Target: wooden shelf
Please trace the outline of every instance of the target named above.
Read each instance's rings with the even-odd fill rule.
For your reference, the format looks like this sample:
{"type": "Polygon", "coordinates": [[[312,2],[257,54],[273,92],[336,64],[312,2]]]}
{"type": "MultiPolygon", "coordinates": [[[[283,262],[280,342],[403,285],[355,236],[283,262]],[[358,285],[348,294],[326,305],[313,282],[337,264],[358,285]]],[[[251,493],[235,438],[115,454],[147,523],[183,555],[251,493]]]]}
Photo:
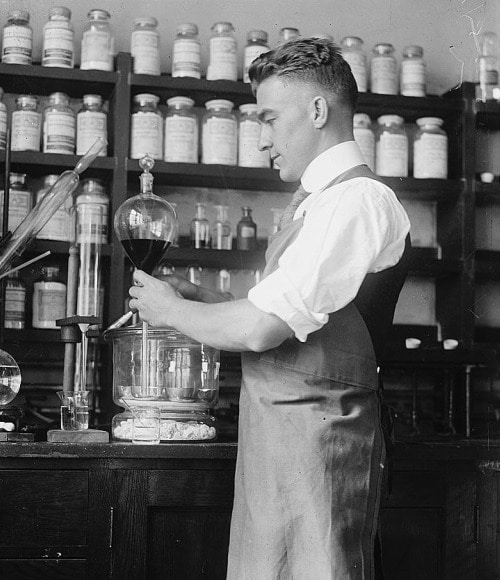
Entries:
{"type": "Polygon", "coordinates": [[[493,203],[500,203],[500,184],[497,180],[491,183],[485,183],[478,181],[474,181],[474,188],[476,196],[476,205],[483,205],[493,203]]]}
{"type": "Polygon", "coordinates": [[[477,250],[475,253],[475,271],[477,277],[496,280],[500,280],[500,251],[486,250],[477,250]]]}

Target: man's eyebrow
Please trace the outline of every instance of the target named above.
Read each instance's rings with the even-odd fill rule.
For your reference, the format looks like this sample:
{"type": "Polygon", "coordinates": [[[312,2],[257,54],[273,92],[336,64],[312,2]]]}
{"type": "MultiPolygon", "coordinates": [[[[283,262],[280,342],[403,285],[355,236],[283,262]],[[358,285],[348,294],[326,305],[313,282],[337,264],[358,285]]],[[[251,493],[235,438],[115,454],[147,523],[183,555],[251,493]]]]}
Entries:
{"type": "Polygon", "coordinates": [[[263,121],[266,116],[266,115],[271,114],[273,113],[272,109],[263,109],[257,114],[257,118],[261,121],[263,121]]]}

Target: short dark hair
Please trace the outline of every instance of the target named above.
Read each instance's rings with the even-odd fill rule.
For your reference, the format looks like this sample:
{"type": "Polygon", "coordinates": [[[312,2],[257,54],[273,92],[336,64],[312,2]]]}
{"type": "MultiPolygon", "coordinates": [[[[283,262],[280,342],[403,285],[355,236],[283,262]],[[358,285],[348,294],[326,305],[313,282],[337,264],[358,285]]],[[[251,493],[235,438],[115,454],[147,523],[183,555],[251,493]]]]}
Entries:
{"type": "Polygon", "coordinates": [[[358,91],[356,83],[349,64],[343,59],[340,47],[330,40],[321,38],[297,38],[289,41],[268,52],[261,55],[252,62],[248,72],[254,93],[259,84],[271,76],[287,76],[302,81],[316,84],[334,95],[354,112],[356,107],[358,91]]]}

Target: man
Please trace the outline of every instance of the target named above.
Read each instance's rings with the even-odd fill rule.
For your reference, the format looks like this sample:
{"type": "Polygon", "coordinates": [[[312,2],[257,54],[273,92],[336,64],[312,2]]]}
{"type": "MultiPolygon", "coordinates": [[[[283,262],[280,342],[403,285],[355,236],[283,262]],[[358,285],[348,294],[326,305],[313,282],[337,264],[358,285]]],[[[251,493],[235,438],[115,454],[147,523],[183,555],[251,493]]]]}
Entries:
{"type": "Polygon", "coordinates": [[[269,244],[263,280],[249,292],[248,299],[219,303],[215,294],[192,286],[175,276],[166,284],[137,271],[134,277],[138,285],[130,288],[131,307],[139,310],[140,316],[154,326],[172,326],[195,339],[220,349],[242,351],[243,379],[240,398],[239,442],[228,569],[228,580],[338,580],[374,578],[373,550],[377,524],[385,451],[380,422],[377,361],[390,325],[405,273],[404,257],[410,223],[396,196],[369,171],[353,138],[352,123],[358,90],[349,67],[332,41],[311,38],[291,41],[254,60],[249,73],[256,96],[261,129],[259,148],[269,151],[283,181],[300,181],[306,193],[299,193],[298,206],[269,244]]]}

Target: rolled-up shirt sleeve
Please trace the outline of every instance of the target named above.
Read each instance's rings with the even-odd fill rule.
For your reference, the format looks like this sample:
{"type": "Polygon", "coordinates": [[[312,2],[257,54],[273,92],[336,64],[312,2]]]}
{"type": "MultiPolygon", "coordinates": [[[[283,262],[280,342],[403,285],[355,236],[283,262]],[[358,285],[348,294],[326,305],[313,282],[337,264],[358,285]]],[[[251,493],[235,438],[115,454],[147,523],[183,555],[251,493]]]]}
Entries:
{"type": "Polygon", "coordinates": [[[330,188],[305,202],[306,213],[302,228],[293,242],[284,252],[278,261],[278,268],[249,291],[248,298],[259,310],[278,316],[290,326],[298,340],[304,342],[309,334],[319,329],[328,322],[328,314],[339,310],[354,299],[367,273],[380,271],[395,265],[401,257],[410,225],[405,211],[392,191],[375,180],[356,178],[330,188]]]}

